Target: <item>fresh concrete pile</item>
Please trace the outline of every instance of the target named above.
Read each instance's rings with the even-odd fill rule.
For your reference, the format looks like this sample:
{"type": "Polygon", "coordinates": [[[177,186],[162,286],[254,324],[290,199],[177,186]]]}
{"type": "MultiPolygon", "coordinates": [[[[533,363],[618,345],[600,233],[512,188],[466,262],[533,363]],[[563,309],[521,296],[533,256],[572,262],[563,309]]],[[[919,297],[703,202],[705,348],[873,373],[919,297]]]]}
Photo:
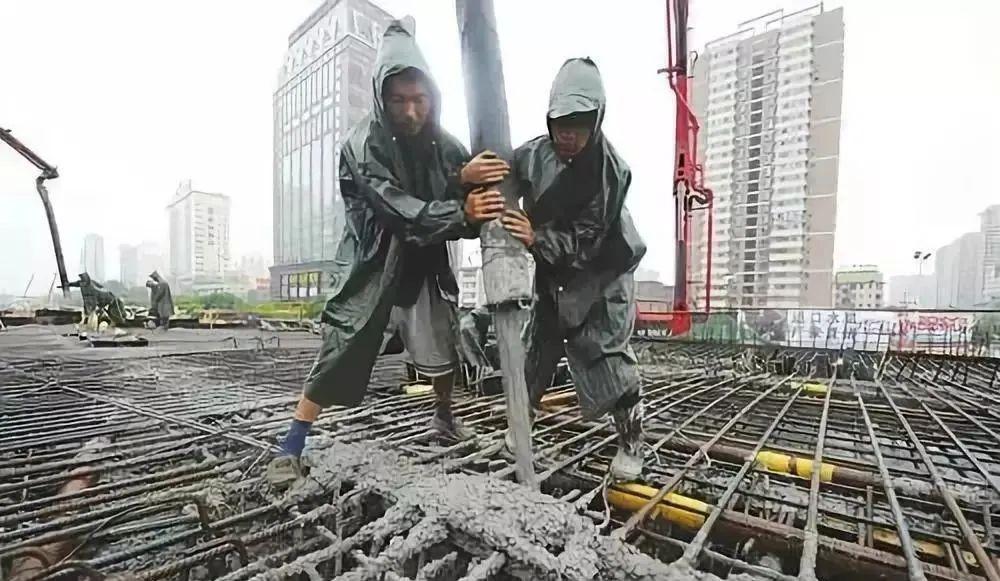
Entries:
{"type": "MultiPolygon", "coordinates": [[[[711,575],[658,561],[626,543],[601,535],[590,519],[576,513],[573,505],[513,483],[488,476],[446,473],[440,464],[418,464],[396,452],[369,443],[347,444],[319,441],[304,457],[310,473],[289,494],[307,499],[334,492],[345,482],[385,500],[390,507],[383,518],[362,528],[361,534],[370,539],[391,539],[383,555],[392,552],[394,557],[363,558],[362,568],[380,567],[379,571],[391,570],[435,544],[445,542],[482,556],[480,569],[502,562],[504,573],[523,579],[618,580],[718,579],[711,575]]],[[[333,555],[322,550],[303,556],[273,576],[265,574],[260,579],[281,578],[292,573],[307,571],[333,555]]],[[[729,579],[752,579],[747,576],[730,576],[729,579]]],[[[341,545],[337,551],[350,549],[341,545]]]]}

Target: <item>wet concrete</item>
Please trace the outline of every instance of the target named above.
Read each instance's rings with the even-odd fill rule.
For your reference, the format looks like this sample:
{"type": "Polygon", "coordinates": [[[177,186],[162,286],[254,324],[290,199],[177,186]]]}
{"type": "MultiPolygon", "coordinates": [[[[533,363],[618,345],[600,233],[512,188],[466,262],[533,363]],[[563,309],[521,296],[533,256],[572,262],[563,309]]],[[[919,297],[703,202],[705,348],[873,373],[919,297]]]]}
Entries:
{"type": "MultiPolygon", "coordinates": [[[[312,443],[304,458],[304,464],[310,468],[309,477],[299,481],[289,494],[304,499],[331,493],[344,480],[354,483],[355,487],[368,490],[389,502],[393,520],[444,525],[450,539],[478,545],[479,550],[500,552],[507,558],[506,572],[525,579],[545,579],[630,581],[695,579],[709,581],[718,577],[676,565],[666,564],[640,552],[634,546],[601,535],[591,520],[576,513],[571,504],[511,482],[480,475],[446,474],[441,465],[416,465],[398,453],[369,443],[344,444],[321,440],[312,443]]],[[[748,576],[730,576],[729,579],[753,579],[748,576]]]]}

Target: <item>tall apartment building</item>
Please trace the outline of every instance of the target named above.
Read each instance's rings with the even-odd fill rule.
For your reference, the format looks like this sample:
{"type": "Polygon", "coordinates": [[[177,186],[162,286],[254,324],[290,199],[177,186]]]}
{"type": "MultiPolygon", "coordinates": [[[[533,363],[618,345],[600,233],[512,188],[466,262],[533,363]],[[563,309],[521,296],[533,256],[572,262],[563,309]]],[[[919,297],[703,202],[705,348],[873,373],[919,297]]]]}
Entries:
{"type": "Polygon", "coordinates": [[[290,36],[285,62],[279,73],[278,87],[273,96],[274,125],[273,134],[273,248],[274,266],[270,267],[272,296],[279,298],[309,297],[327,294],[339,285],[335,256],[344,225],[344,212],[337,177],[339,145],[353,125],[367,114],[371,104],[371,78],[378,43],[392,16],[367,0],[326,0],[290,36]]]}
{"type": "Polygon", "coordinates": [[[120,271],[118,281],[127,288],[131,287],[138,286],[140,277],[139,270],[138,245],[119,244],[119,263],[120,271]]]}
{"type": "Polygon", "coordinates": [[[937,283],[936,296],[937,308],[944,309],[954,308],[965,309],[973,307],[983,301],[984,249],[984,235],[980,232],[971,232],[963,235],[948,245],[938,249],[935,255],[935,272],[937,283]]]}
{"type": "Polygon", "coordinates": [[[189,179],[181,183],[167,208],[169,221],[169,241],[170,273],[177,285],[179,292],[198,292],[206,288],[217,288],[231,262],[230,243],[230,198],[224,194],[206,192],[193,189],[189,179]]]}
{"type": "Polygon", "coordinates": [[[983,252],[983,300],[995,300],[1000,299],[1000,205],[992,205],[980,213],[981,227],[980,232],[983,238],[984,247],[983,252]]]}
{"type": "Polygon", "coordinates": [[[834,304],[835,308],[856,309],[871,309],[883,307],[885,303],[884,284],[883,274],[874,266],[858,266],[846,270],[838,271],[835,276],[834,295],[834,304]]]}
{"type": "Polygon", "coordinates": [[[80,273],[87,273],[94,280],[101,282],[105,282],[105,259],[104,242],[103,237],[97,234],[87,234],[84,239],[83,246],[81,250],[80,267],[80,273]]]}
{"type": "Polygon", "coordinates": [[[704,307],[707,284],[711,284],[713,303],[720,306],[820,307],[831,306],[843,79],[844,26],[842,9],[823,11],[822,5],[794,13],[773,12],[742,25],[739,32],[709,43],[694,65],[693,104],[701,124],[699,143],[706,181],[716,194],[712,249],[708,249],[705,213],[696,212],[692,223],[690,296],[696,309],[704,307]],[[712,281],[707,281],[706,256],[712,255],[712,281]]]}
{"type": "Polygon", "coordinates": [[[482,270],[480,266],[464,266],[457,269],[457,279],[459,290],[459,307],[465,309],[473,309],[481,305],[485,304],[486,301],[482,270]]]}

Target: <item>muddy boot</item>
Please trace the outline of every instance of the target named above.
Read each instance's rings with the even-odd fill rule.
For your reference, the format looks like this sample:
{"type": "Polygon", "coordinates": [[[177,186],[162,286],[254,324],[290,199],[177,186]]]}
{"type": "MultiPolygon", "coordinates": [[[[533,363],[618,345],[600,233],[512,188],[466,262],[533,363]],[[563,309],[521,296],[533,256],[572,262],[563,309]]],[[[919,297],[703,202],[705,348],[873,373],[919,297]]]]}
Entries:
{"type": "Polygon", "coordinates": [[[642,448],[643,438],[643,406],[641,402],[626,409],[615,409],[612,413],[613,423],[618,434],[619,448],[611,464],[611,475],[613,480],[617,482],[625,482],[636,481],[641,477],[644,464],[642,448]]]}
{"type": "Polygon", "coordinates": [[[272,459],[266,469],[266,480],[273,486],[277,488],[286,488],[303,476],[300,458],[292,455],[282,454],[272,459]]]}
{"type": "Polygon", "coordinates": [[[469,428],[465,427],[461,419],[454,416],[449,406],[447,407],[439,405],[436,410],[431,422],[431,428],[436,431],[439,435],[447,439],[457,441],[464,441],[469,440],[475,437],[475,432],[469,428]]]}

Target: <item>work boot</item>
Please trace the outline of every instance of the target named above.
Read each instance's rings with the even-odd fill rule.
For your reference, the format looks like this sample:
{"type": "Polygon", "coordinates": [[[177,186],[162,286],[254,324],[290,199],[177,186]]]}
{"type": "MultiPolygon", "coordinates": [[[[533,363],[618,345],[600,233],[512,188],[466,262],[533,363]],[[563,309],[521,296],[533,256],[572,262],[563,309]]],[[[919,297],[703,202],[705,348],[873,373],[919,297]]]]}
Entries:
{"type": "Polygon", "coordinates": [[[266,470],[266,480],[273,486],[277,488],[286,488],[303,476],[300,457],[287,454],[281,454],[272,459],[266,470]]]}
{"type": "Polygon", "coordinates": [[[475,432],[469,428],[465,427],[460,418],[455,417],[450,408],[451,407],[438,406],[432,419],[431,424],[431,428],[444,438],[457,441],[464,441],[469,440],[475,437],[475,432]]]}
{"type": "Polygon", "coordinates": [[[617,482],[628,482],[638,480],[641,476],[644,464],[642,448],[643,438],[643,404],[639,402],[627,409],[615,409],[612,413],[612,420],[618,434],[619,448],[611,464],[610,468],[612,479],[617,482]]]}

